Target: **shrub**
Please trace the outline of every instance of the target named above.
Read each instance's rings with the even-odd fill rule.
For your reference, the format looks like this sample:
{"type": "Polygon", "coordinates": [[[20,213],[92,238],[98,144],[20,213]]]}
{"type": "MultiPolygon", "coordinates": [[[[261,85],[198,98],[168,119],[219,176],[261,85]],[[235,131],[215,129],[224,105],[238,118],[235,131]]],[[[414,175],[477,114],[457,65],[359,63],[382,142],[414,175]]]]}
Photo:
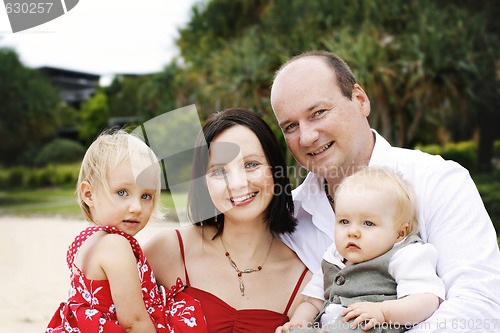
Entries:
{"type": "Polygon", "coordinates": [[[477,163],[477,146],[475,142],[471,141],[463,141],[456,143],[449,143],[443,146],[437,144],[423,145],[417,145],[416,149],[435,155],[441,155],[444,159],[448,160],[452,160],[460,164],[471,172],[475,171],[477,163]]]}
{"type": "Polygon", "coordinates": [[[36,156],[33,163],[37,166],[44,166],[50,164],[58,164],[71,163],[79,161],[82,159],[85,153],[85,148],[79,143],[75,141],[66,139],[56,139],[44,146],[36,156]]]}
{"type": "Polygon", "coordinates": [[[465,141],[461,142],[455,143],[450,143],[446,144],[441,155],[445,159],[454,161],[460,164],[464,167],[470,171],[475,171],[477,164],[477,144],[472,141],[465,141]]]}
{"type": "Polygon", "coordinates": [[[494,142],[494,149],[493,156],[496,158],[500,158],[500,140],[498,140],[494,142]]]}
{"type": "Polygon", "coordinates": [[[0,189],[2,189],[6,188],[7,180],[7,178],[9,174],[8,170],[1,168],[0,169],[0,189]]]}
{"type": "Polygon", "coordinates": [[[55,177],[56,179],[56,172],[54,167],[49,166],[42,169],[37,172],[39,179],[39,187],[49,187],[56,184],[55,177]]]}
{"type": "Polygon", "coordinates": [[[39,175],[38,177],[38,172],[32,170],[25,175],[25,178],[23,183],[23,187],[32,188],[36,188],[41,187],[40,184],[39,175]]]}
{"type": "Polygon", "coordinates": [[[14,167],[16,168],[12,168],[8,174],[5,179],[5,187],[8,188],[13,188],[22,186],[24,182],[24,179],[26,172],[27,169],[22,167],[14,167]]]}
{"type": "Polygon", "coordinates": [[[500,235],[500,170],[498,170],[492,175],[476,175],[474,179],[481,196],[486,209],[490,216],[494,225],[498,235],[500,235]]]}
{"type": "Polygon", "coordinates": [[[416,148],[417,149],[430,154],[435,155],[441,155],[442,151],[442,147],[440,145],[436,144],[432,144],[428,145],[424,145],[426,146],[421,145],[417,145],[416,148]]]}
{"type": "Polygon", "coordinates": [[[80,163],[73,163],[75,164],[55,165],[50,165],[39,168],[16,167],[0,170],[0,189],[24,188],[33,189],[41,187],[65,185],[71,184],[72,185],[76,184],[80,165],[80,163]]]}
{"type": "Polygon", "coordinates": [[[57,184],[71,184],[75,185],[77,181],[79,172],[80,164],[81,163],[73,163],[75,164],[60,165],[56,166],[54,174],[54,182],[57,184]]]}

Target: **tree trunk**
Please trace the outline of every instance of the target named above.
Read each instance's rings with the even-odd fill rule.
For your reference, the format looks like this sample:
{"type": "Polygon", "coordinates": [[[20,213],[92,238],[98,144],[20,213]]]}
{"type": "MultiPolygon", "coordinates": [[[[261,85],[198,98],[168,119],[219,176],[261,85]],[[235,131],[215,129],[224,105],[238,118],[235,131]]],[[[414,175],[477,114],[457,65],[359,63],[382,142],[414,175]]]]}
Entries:
{"type": "Polygon", "coordinates": [[[481,173],[491,173],[493,170],[492,158],[493,160],[494,140],[500,137],[500,117],[494,112],[488,112],[486,109],[484,112],[480,112],[478,117],[479,135],[478,152],[477,171],[481,173]]]}
{"type": "Polygon", "coordinates": [[[496,86],[495,93],[489,96],[492,97],[481,101],[484,104],[479,103],[478,107],[482,107],[478,113],[478,118],[479,134],[480,134],[478,146],[478,151],[477,172],[490,173],[494,171],[492,162],[494,147],[494,141],[500,138],[500,103],[497,97],[500,92],[500,77],[495,80],[496,86]]]}

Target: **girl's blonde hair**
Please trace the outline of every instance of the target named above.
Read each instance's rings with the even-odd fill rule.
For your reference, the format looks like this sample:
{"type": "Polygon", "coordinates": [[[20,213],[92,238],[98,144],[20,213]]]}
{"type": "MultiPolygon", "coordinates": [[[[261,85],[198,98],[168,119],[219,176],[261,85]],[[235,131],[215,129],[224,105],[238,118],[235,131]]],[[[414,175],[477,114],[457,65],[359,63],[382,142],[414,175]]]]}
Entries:
{"type": "Polygon", "coordinates": [[[389,191],[395,194],[397,201],[397,211],[396,222],[398,226],[402,226],[407,222],[409,226],[409,235],[418,233],[418,223],[417,204],[413,186],[403,179],[402,175],[398,172],[385,167],[372,166],[364,168],[345,178],[339,185],[334,196],[334,203],[337,197],[341,192],[349,186],[355,186],[360,183],[376,187],[382,191],[389,191]]]}
{"type": "Polygon", "coordinates": [[[77,183],[77,199],[82,212],[87,221],[93,222],[93,220],[89,206],[84,202],[79,189],[80,185],[83,181],[89,182],[94,189],[109,189],[108,178],[109,173],[113,171],[113,168],[123,163],[128,163],[133,167],[140,167],[140,170],[148,170],[135,176],[137,183],[144,187],[156,189],[155,195],[153,199],[154,207],[151,219],[160,220],[163,216],[160,202],[161,186],[161,170],[159,164],[158,159],[154,153],[139,136],[130,134],[123,130],[117,130],[113,131],[104,131],[90,146],[86,152],[82,162],[77,183]]]}

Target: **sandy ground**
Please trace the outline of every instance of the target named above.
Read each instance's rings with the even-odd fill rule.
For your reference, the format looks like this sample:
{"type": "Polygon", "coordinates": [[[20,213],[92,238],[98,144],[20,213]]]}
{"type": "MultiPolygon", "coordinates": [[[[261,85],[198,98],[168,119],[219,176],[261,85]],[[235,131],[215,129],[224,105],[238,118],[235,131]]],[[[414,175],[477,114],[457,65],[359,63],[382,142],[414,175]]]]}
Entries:
{"type": "MultiPolygon", "coordinates": [[[[42,333],[60,303],[66,300],[69,287],[69,274],[65,258],[67,248],[79,231],[86,227],[87,223],[83,220],[70,220],[58,218],[25,218],[0,216],[0,333],[42,333]]],[[[150,224],[136,236],[141,245],[161,229],[179,225],[175,223],[150,224]]]]}

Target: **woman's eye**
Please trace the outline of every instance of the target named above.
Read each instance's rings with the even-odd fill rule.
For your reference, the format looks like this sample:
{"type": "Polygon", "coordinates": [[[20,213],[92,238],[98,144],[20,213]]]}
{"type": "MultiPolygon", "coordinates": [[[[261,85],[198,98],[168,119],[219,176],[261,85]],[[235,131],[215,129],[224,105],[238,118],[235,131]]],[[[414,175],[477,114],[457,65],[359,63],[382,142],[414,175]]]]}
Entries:
{"type": "Polygon", "coordinates": [[[248,169],[252,169],[256,168],[260,165],[262,165],[258,162],[254,161],[250,162],[249,162],[245,164],[245,168],[248,169]]]}
{"type": "Polygon", "coordinates": [[[219,169],[215,169],[209,174],[213,177],[222,177],[226,175],[226,173],[224,169],[222,168],[217,168],[219,169]]]}
{"type": "Polygon", "coordinates": [[[127,194],[126,190],[120,189],[122,190],[118,190],[117,193],[119,196],[125,196],[127,194]]]}

